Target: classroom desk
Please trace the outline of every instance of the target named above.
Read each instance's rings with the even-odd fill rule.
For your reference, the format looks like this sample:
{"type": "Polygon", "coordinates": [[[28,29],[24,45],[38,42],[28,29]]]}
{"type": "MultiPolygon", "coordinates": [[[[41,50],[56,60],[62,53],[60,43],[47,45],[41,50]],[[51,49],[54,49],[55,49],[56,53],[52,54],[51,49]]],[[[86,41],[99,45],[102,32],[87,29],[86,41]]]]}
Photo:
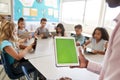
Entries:
{"type": "Polygon", "coordinates": [[[29,60],[33,66],[47,78],[47,80],[56,80],[62,77],[69,77],[73,79],[71,80],[96,80],[98,79],[98,75],[88,71],[85,69],[78,69],[76,68],[72,69],[68,67],[56,67],[55,63],[54,48],[53,43],[53,39],[46,39],[44,40],[38,40],[37,45],[37,47],[35,53],[31,54],[29,54],[30,56],[27,55],[25,58],[29,60]],[[44,56],[42,53],[42,52],[46,54],[44,56]],[[39,55],[42,54],[42,56],[39,55]],[[42,46],[42,50],[41,48],[42,46]],[[47,54],[48,53],[50,54],[47,54]]]}

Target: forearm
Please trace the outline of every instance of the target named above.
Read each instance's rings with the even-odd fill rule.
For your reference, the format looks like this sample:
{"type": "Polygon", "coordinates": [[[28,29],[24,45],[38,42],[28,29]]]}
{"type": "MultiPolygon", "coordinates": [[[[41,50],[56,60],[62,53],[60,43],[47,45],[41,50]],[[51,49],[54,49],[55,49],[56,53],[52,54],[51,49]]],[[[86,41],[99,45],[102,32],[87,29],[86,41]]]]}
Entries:
{"type": "Polygon", "coordinates": [[[19,45],[19,46],[20,49],[24,49],[28,46],[23,45],[19,45]]]}
{"type": "Polygon", "coordinates": [[[100,74],[102,68],[101,64],[99,64],[92,62],[89,61],[87,66],[87,70],[88,70],[97,74],[100,74]]]}
{"type": "Polygon", "coordinates": [[[27,47],[22,51],[17,55],[19,55],[19,59],[22,59],[31,49],[32,51],[32,46],[31,45],[27,47]]]}
{"type": "Polygon", "coordinates": [[[97,53],[100,54],[104,55],[105,53],[105,51],[99,51],[98,49],[97,53]]]}

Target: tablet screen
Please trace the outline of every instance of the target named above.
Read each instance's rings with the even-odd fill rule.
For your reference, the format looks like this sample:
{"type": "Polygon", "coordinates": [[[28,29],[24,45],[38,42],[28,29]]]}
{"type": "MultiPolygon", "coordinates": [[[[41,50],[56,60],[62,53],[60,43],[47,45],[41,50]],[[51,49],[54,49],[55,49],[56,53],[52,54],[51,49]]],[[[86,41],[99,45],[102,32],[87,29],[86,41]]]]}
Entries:
{"type": "Polygon", "coordinates": [[[55,40],[56,54],[56,60],[57,64],[56,62],[57,66],[67,66],[78,65],[79,61],[78,62],[78,57],[76,47],[74,38],[66,38],[56,37],[55,40]]]}

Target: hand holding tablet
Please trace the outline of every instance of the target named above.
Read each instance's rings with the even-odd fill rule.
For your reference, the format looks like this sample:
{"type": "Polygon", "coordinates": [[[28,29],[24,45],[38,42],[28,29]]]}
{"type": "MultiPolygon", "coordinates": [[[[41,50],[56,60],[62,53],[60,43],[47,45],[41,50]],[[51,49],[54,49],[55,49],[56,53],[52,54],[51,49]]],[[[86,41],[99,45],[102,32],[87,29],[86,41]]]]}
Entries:
{"type": "Polygon", "coordinates": [[[79,61],[77,52],[78,52],[76,47],[75,40],[74,38],[70,37],[55,37],[55,54],[56,62],[56,66],[78,66],[79,65],[79,61]]]}

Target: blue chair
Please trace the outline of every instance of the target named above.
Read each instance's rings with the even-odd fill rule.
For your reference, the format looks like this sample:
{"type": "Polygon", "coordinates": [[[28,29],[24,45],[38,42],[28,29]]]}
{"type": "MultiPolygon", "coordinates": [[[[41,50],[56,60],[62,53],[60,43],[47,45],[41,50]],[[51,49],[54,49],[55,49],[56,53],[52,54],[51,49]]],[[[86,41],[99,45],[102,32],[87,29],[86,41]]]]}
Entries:
{"type": "Polygon", "coordinates": [[[28,73],[25,67],[23,66],[22,65],[22,70],[27,79],[28,80],[30,80],[28,73]]]}
{"type": "Polygon", "coordinates": [[[10,67],[10,64],[8,58],[6,58],[6,54],[2,53],[1,56],[1,61],[4,67],[6,73],[10,79],[18,79],[23,76],[24,76],[24,73],[17,74],[13,73],[10,67]]]}

